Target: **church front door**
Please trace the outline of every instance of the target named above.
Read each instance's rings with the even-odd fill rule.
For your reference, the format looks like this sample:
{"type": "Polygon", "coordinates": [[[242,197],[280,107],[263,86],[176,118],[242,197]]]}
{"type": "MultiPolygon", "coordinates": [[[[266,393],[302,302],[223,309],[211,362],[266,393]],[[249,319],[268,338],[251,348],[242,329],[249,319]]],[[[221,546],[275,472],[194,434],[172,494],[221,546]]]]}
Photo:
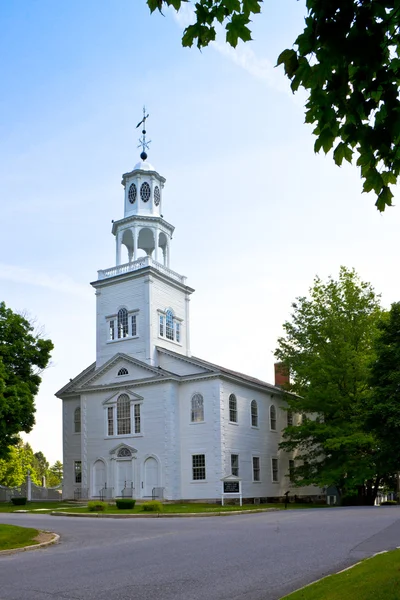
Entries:
{"type": "Polygon", "coordinates": [[[158,463],[156,459],[150,457],[145,460],[144,466],[144,497],[152,497],[153,488],[158,487],[159,485],[159,472],[158,463]]]}
{"type": "Polygon", "coordinates": [[[120,496],[124,495],[124,490],[131,489],[133,480],[132,460],[121,460],[117,462],[117,467],[116,488],[114,491],[115,496],[120,496]]]}

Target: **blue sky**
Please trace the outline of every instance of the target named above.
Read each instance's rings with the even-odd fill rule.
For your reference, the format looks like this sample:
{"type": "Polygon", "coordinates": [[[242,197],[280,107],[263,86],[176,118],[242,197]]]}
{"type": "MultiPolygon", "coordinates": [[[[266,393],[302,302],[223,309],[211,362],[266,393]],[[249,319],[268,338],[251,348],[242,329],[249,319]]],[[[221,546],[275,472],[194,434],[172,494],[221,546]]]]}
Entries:
{"type": "Polygon", "coordinates": [[[191,301],[191,338],[193,355],[272,381],[275,344],[294,298],[307,292],[315,275],[337,275],[340,264],[353,267],[382,294],[385,307],[400,299],[395,264],[398,254],[399,208],[394,208],[381,215],[375,210],[372,195],[362,195],[357,167],[336,168],[330,156],[314,155],[311,128],[304,124],[304,94],[292,95],[281,69],[273,69],[280,50],[290,47],[302,27],[306,3],[293,0],[265,2],[264,13],[253,20],[253,42],[232,51],[222,40],[202,51],[181,48],[180,35],[188,14],[176,18],[172,10],[150,16],[145,0],[94,1],[58,3],[48,0],[21,0],[17,3],[3,3],[1,11],[0,82],[0,297],[14,310],[28,310],[56,344],[51,367],[46,370],[37,403],[37,424],[29,439],[35,451],[42,450],[51,462],[61,458],[61,403],[53,394],[95,359],[95,297],[90,284],[99,269],[114,266],[115,252],[110,220],[123,216],[121,174],[132,169],[138,158],[136,126],[145,103],[149,111],[148,132],[152,143],[148,158],[167,180],[164,192],[164,217],[176,227],[171,250],[171,268],[187,276],[189,285],[197,289],[191,301]]]}

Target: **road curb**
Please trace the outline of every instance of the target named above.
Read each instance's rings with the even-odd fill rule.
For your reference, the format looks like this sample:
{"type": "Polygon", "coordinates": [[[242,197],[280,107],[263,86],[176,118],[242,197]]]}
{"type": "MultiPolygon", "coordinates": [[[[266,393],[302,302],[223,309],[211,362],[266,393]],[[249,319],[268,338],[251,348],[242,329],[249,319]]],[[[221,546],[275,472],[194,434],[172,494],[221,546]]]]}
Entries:
{"type": "Polygon", "coordinates": [[[60,539],[60,535],[52,532],[44,532],[47,533],[51,533],[53,537],[51,538],[53,539],[37,544],[23,547],[19,548],[3,550],[0,551],[0,556],[8,555],[32,550],[36,550],[58,543],[59,539],[60,539]]]}
{"type": "Polygon", "coordinates": [[[81,517],[94,518],[114,518],[118,519],[141,518],[188,518],[207,517],[228,516],[248,514],[258,514],[268,512],[280,511],[282,509],[274,508],[268,508],[266,509],[258,509],[239,511],[227,511],[203,513],[163,513],[141,514],[118,514],[96,513],[73,513],[54,511],[50,513],[53,516],[81,517]]]}

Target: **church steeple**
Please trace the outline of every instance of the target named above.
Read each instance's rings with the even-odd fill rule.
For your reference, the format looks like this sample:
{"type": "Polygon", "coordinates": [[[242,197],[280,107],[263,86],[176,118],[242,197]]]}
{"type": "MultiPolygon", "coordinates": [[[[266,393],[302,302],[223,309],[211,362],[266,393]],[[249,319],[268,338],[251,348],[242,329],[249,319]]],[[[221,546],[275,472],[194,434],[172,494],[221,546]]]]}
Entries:
{"type": "Polygon", "coordinates": [[[143,108],[143,118],[136,127],[143,125],[142,134],[139,145],[142,149],[140,160],[131,171],[122,175],[122,184],[124,188],[124,219],[114,222],[112,231],[116,238],[116,266],[138,260],[141,249],[154,261],[168,267],[170,263],[170,243],[174,229],[174,227],[165,221],[162,214],[162,197],[165,180],[148,161],[147,151],[150,141],[146,141],[146,121],[149,116],[143,108]],[[125,247],[127,251],[127,257],[123,256],[125,247]]]}

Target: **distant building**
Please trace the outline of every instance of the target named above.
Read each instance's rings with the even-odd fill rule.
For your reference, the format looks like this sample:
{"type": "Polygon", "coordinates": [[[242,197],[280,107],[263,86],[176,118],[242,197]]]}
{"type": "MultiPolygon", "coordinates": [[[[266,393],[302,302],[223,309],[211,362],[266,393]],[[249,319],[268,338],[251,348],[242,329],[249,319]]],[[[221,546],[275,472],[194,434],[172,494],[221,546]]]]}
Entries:
{"type": "MultiPolygon", "coordinates": [[[[139,498],[162,496],[167,499],[221,499],[221,478],[231,474],[241,477],[243,498],[274,498],[283,495],[290,487],[289,473],[293,458],[277,448],[289,417],[280,387],[285,377],[278,369],[276,386],[191,356],[189,326],[189,300],[194,290],[186,284],[187,278],[170,269],[171,241],[174,227],[164,219],[163,192],[165,180],[147,160],[145,152],[132,171],[123,175],[124,199],[124,218],[113,222],[112,231],[116,240],[116,266],[98,272],[98,279],[91,284],[96,290],[97,349],[96,361],[59,391],[57,395],[63,402],[64,498],[133,496],[139,498]],[[127,251],[127,259],[122,258],[123,251],[127,251]]],[[[292,494],[315,494],[315,488],[293,489],[292,494]]]]}

